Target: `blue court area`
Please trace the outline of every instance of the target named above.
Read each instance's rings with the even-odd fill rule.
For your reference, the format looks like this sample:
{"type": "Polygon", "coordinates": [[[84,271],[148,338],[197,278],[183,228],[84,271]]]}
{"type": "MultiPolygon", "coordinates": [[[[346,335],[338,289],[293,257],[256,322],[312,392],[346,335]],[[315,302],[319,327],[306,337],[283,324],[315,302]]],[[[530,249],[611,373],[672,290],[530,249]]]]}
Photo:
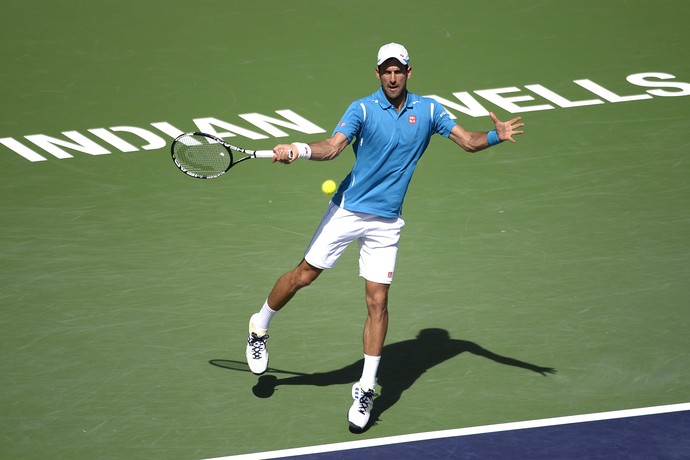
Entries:
{"type": "Polygon", "coordinates": [[[664,413],[654,413],[655,409],[603,414],[579,417],[583,421],[572,421],[575,417],[511,424],[500,426],[432,433],[428,435],[429,439],[410,441],[380,440],[383,445],[373,445],[365,447],[347,448],[347,443],[334,447],[324,446],[322,452],[301,455],[298,450],[226,458],[247,459],[286,458],[304,460],[332,460],[387,459],[406,460],[429,459],[523,459],[539,460],[614,459],[639,460],[662,459],[666,460],[690,458],[690,409],[690,403],[659,408],[664,413]],[[626,415],[635,412],[644,415],[626,415]],[[479,434],[471,434],[478,431],[487,431],[479,434]]]}

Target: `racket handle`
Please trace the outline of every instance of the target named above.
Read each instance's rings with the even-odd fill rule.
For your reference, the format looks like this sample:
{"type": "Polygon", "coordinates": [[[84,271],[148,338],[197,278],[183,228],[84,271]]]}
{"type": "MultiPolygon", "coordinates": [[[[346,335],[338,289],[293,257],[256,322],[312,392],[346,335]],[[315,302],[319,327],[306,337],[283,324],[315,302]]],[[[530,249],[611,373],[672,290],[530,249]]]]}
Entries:
{"type": "MultiPolygon", "coordinates": [[[[255,158],[273,158],[274,154],[275,153],[271,150],[259,150],[254,153],[255,158]]],[[[307,155],[299,155],[299,158],[309,158],[309,156],[307,155]]],[[[290,152],[290,158],[291,160],[294,153],[295,152],[291,151],[290,152]]]]}

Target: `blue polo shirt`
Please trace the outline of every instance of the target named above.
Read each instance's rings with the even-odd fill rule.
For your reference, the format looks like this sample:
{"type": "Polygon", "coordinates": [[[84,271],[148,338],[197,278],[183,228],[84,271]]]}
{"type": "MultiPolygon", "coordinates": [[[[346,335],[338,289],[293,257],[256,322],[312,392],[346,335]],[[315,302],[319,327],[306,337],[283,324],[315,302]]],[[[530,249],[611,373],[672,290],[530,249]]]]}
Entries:
{"type": "Polygon", "coordinates": [[[433,134],[438,134],[448,138],[455,123],[437,101],[408,92],[405,105],[400,112],[388,101],[381,87],[371,95],[353,102],[347,109],[333,133],[342,132],[352,144],[356,159],[352,170],[341,183],[332,200],[336,204],[350,211],[366,213],[388,218],[395,218],[401,215],[403,201],[417,163],[427,147],[433,134]]]}

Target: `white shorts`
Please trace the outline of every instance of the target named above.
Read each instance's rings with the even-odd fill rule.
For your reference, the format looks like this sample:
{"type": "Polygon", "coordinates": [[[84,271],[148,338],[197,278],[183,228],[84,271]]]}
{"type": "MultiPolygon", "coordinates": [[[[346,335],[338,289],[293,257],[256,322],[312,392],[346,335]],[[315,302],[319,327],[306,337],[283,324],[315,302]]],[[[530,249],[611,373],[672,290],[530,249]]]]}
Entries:
{"type": "Polygon", "coordinates": [[[351,212],[331,203],[328,208],[305,253],[305,260],[313,266],[322,269],[332,268],[347,247],[352,241],[357,240],[359,245],[359,275],[369,281],[385,284],[390,284],[393,278],[401,230],[405,224],[403,218],[386,218],[364,213],[351,212]]]}

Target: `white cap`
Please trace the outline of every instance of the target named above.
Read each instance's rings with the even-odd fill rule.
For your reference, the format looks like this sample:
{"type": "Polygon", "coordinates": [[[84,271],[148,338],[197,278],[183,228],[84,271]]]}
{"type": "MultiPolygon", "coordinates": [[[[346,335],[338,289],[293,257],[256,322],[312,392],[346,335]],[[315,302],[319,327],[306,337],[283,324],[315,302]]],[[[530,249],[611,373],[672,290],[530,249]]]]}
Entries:
{"type": "Polygon", "coordinates": [[[409,55],[405,47],[399,44],[395,43],[390,43],[382,46],[379,50],[377,58],[377,65],[383,64],[387,59],[394,58],[396,59],[404,65],[408,65],[409,61],[409,55]]]}

